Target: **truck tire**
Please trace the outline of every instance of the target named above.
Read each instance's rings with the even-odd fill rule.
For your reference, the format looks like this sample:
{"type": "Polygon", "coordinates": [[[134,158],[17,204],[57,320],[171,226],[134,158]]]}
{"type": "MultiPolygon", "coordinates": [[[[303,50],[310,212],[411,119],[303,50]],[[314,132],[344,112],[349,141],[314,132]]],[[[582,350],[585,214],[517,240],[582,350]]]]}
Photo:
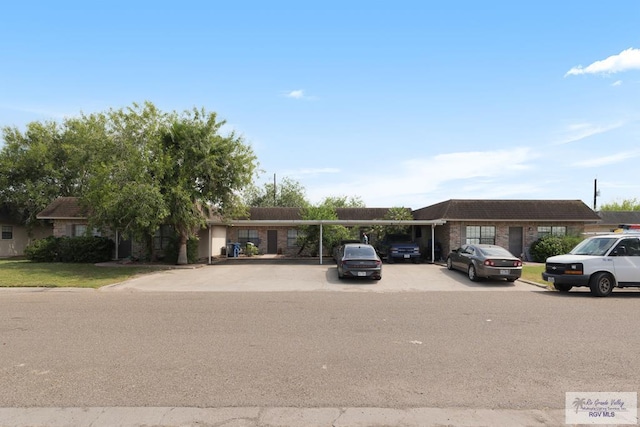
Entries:
{"type": "Polygon", "coordinates": [[[468,277],[471,281],[476,282],[479,280],[479,279],[476,273],[476,269],[474,265],[472,264],[470,264],[468,268],[468,277]]]}
{"type": "Polygon", "coordinates": [[[392,256],[390,255],[387,256],[387,261],[389,264],[393,264],[394,262],[394,260],[392,256]]]}
{"type": "Polygon", "coordinates": [[[562,284],[554,284],[554,287],[557,291],[565,293],[570,291],[571,290],[573,286],[572,285],[562,284]]]}
{"type": "Polygon", "coordinates": [[[611,274],[605,272],[601,272],[592,276],[590,280],[590,286],[591,294],[598,297],[605,297],[611,294],[615,285],[615,281],[611,274]]]}

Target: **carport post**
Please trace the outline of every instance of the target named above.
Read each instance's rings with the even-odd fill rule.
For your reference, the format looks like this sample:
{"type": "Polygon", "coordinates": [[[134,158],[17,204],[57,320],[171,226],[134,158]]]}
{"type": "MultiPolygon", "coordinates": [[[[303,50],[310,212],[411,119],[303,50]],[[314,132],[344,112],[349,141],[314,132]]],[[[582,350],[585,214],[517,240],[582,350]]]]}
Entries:
{"type": "Polygon", "coordinates": [[[433,224],[431,224],[431,253],[431,258],[432,264],[435,263],[435,237],[434,233],[435,225],[433,224]]]}
{"type": "Polygon", "coordinates": [[[322,223],[320,223],[319,236],[319,243],[320,265],[324,264],[323,263],[322,255],[323,251],[323,243],[322,245],[323,239],[323,228],[322,223]]]}

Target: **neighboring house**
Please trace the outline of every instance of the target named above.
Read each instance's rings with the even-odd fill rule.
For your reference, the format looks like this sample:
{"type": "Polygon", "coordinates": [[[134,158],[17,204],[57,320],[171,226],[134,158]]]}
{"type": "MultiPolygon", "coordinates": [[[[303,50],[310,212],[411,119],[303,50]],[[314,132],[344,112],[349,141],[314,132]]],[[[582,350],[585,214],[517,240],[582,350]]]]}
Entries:
{"type": "Polygon", "coordinates": [[[24,225],[12,218],[9,214],[8,208],[0,207],[0,228],[1,232],[0,239],[0,258],[5,258],[23,256],[25,249],[32,241],[50,236],[52,233],[51,227],[43,226],[35,226],[29,229],[24,225]]]}
{"type": "Polygon", "coordinates": [[[600,219],[596,224],[587,224],[585,227],[585,232],[590,233],[608,233],[620,228],[623,225],[640,224],[640,211],[598,211],[597,213],[600,219]]]}
{"type": "MultiPolygon", "coordinates": [[[[529,259],[528,252],[530,245],[539,238],[546,235],[579,235],[584,233],[586,225],[597,223],[601,218],[583,202],[579,200],[458,200],[454,199],[413,211],[413,217],[417,220],[446,220],[445,224],[435,228],[435,241],[441,245],[443,257],[452,250],[469,243],[482,243],[495,244],[506,248],[516,256],[521,256],[525,259],[529,259]]],[[[429,235],[421,232],[423,245],[428,246],[429,242],[424,240],[429,235]]]]}

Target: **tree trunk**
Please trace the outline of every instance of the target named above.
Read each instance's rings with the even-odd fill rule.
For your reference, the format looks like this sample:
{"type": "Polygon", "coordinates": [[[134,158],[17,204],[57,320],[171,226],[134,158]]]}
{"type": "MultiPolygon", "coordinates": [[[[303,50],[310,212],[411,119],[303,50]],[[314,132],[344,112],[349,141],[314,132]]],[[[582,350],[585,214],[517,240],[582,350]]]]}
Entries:
{"type": "Polygon", "coordinates": [[[188,264],[187,249],[187,240],[188,240],[186,235],[180,234],[179,239],[178,257],[177,262],[178,265],[184,265],[188,264]]]}

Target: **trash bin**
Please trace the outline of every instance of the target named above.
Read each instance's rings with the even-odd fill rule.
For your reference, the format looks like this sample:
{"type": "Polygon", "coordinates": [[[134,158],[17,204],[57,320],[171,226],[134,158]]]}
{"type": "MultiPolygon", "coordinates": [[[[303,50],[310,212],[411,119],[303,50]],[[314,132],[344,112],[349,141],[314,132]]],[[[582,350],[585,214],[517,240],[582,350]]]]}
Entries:
{"type": "Polygon", "coordinates": [[[240,252],[241,244],[236,242],[237,243],[229,243],[228,245],[227,252],[227,256],[230,257],[238,257],[240,252]]]}

